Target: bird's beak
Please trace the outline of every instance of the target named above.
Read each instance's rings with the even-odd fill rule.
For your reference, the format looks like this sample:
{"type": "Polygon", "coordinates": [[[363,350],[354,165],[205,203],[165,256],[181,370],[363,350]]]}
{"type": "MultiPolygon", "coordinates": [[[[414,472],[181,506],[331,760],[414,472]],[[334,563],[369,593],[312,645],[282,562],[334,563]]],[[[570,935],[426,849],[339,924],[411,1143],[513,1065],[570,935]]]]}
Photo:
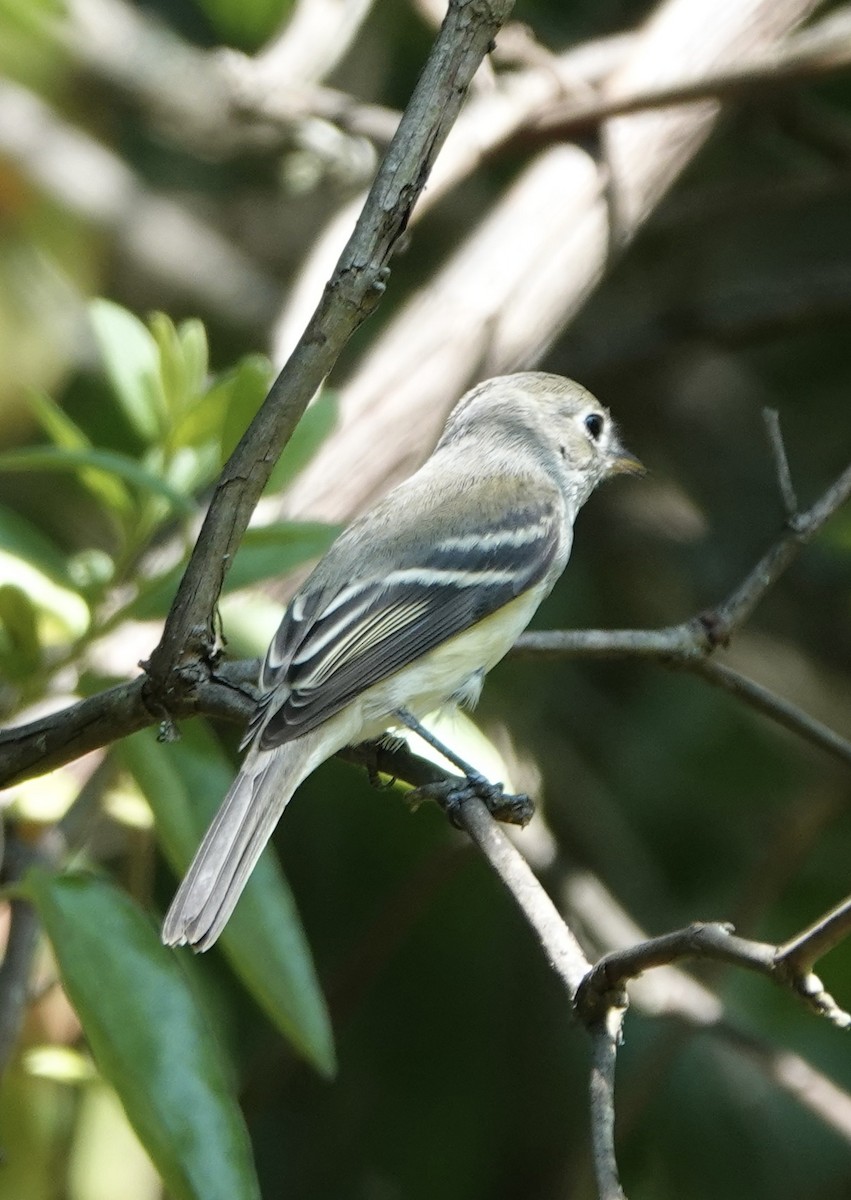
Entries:
{"type": "Polygon", "coordinates": [[[622,445],[618,439],[614,439],[609,447],[609,454],[607,468],[607,474],[612,476],[621,474],[636,475],[642,475],[646,473],[646,468],[640,460],[622,445]]]}

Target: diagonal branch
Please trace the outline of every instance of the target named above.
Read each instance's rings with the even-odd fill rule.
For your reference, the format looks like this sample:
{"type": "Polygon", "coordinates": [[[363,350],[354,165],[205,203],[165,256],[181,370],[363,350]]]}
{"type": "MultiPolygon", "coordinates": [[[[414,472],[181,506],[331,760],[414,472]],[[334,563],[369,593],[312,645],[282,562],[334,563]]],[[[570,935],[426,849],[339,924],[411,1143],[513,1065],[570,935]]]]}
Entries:
{"type": "Polygon", "coordinates": [[[848,897],[803,931],[778,948],[775,958],[775,964],[779,971],[788,972],[791,977],[804,974],[809,971],[813,964],[851,934],[851,897],[848,897]]]}
{"type": "Polygon", "coordinates": [[[682,623],[657,630],[631,630],[549,631],[525,633],[518,640],[511,653],[526,658],[579,657],[651,659],[669,667],[686,669],[736,696],[751,707],[847,764],[851,764],[851,742],[785,699],[732,668],[710,658],[716,648],[727,645],[736,631],[744,625],[760,602],[808,544],[851,495],[851,466],[847,467],[808,510],[788,512],[794,493],[778,427],[769,429],[780,491],[787,509],[787,520],[784,532],[721,604],[682,623]]]}
{"type": "Polygon", "coordinates": [[[744,98],[792,83],[803,82],[851,67],[851,9],[846,5],[803,31],[791,35],[784,44],[750,62],[744,61],[731,69],[719,68],[700,77],[687,78],[586,99],[566,99],[543,109],[531,123],[533,129],[557,138],[572,137],[612,117],[706,99],[729,99],[744,98]]]}
{"type": "Polygon", "coordinates": [[[428,176],[432,164],[460,108],[466,90],[496,32],[510,12],[512,0],[451,0],[444,23],[386,154],[354,230],[304,334],[272,386],[269,395],[222,472],[159,643],[146,666],[148,680],[142,696],[156,714],[168,717],[180,691],[194,683],[193,665],[209,659],[214,645],[213,613],[228,568],[273,467],[307,405],[352,334],[377,306],[385,285],[389,259],[428,176]],[[189,679],[182,672],[189,665],[189,679]]]}
{"type": "Polygon", "coordinates": [[[741,673],[726,665],[709,658],[695,659],[688,664],[688,669],[708,682],[726,691],[754,709],[847,765],[851,765],[851,741],[810,715],[806,711],[741,673]]]}

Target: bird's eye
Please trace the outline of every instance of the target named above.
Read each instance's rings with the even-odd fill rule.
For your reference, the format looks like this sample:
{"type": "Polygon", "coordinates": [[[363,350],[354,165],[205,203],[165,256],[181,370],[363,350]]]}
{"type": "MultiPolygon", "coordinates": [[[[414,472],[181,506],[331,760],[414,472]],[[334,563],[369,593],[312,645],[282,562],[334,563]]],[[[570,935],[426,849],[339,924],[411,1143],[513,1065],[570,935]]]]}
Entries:
{"type": "Polygon", "coordinates": [[[598,440],[603,430],[605,422],[603,415],[594,411],[586,416],[584,422],[585,428],[594,442],[598,440]]]}

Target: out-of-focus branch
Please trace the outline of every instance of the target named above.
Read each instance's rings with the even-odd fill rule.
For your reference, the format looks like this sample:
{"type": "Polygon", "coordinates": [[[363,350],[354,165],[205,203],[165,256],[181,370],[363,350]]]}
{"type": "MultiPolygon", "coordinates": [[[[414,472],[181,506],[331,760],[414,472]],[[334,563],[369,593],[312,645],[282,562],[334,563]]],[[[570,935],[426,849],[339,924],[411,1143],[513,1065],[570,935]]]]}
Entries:
{"type": "Polygon", "coordinates": [[[733,69],[723,68],[691,79],[683,72],[682,81],[636,88],[632,94],[617,92],[583,101],[565,100],[549,106],[531,122],[532,129],[556,137],[575,136],[611,117],[658,108],[684,104],[703,99],[724,100],[751,96],[756,93],[824,76],[851,66],[851,9],[846,6],[822,19],[812,26],[792,36],[775,50],[751,62],[745,61],[733,69]]]}
{"type": "Polygon", "coordinates": [[[372,7],[373,0],[298,0],[289,13],[281,32],[250,61],[258,84],[273,88],[281,81],[313,83],[326,77],[345,56],[372,7]]]}
{"type": "Polygon", "coordinates": [[[86,133],[63,120],[46,102],[19,84],[0,79],[0,154],[16,163],[22,173],[63,208],[113,235],[121,252],[149,276],[153,275],[170,287],[203,302],[205,307],[238,324],[268,320],[278,300],[279,286],[234,245],[172,198],[147,188],[122,159],[86,133]]]}
{"type": "MultiPolygon", "coordinates": [[[[3,960],[0,966],[0,1078],[4,1075],[18,1042],[26,1010],[33,959],[37,943],[39,924],[34,906],[23,897],[13,897],[10,902],[9,928],[3,960]]],[[[28,869],[38,858],[37,852],[14,837],[9,837],[4,848],[3,883],[12,885],[20,881],[28,869]]]]}
{"type": "Polygon", "coordinates": [[[68,0],[65,18],[52,26],[54,36],[81,68],[140,102],[168,136],[206,155],[221,156],[245,151],[247,145],[276,142],[305,116],[317,116],[336,121],[342,127],[360,124],[367,135],[388,143],[401,115],[358,103],[356,98],[322,87],[318,83],[345,55],[371,5],[370,0],[347,3],[336,0],[302,0],[278,36],[252,58],[233,51],[204,51],[181,38],[172,28],[122,0],[68,0]],[[324,26],[324,32],[315,37],[315,28],[324,26]]]}
{"type": "MultiPolygon", "coordinates": [[[[600,163],[576,146],[556,146],[535,159],[453,256],[384,329],[342,391],[342,412],[337,434],[298,478],[286,499],[286,510],[339,521],[357,513],[374,495],[402,477],[433,442],[447,408],[474,378],[533,364],[581,307],[608,267],[613,245],[632,238],[675,179],[704,143],[720,108],[713,100],[614,118],[604,123],[605,163],[600,163]],[[362,464],[357,472],[345,471],[343,461],[362,464]]],[[[772,53],[815,6],[810,0],[752,0],[720,5],[712,0],[667,0],[630,44],[621,66],[605,84],[606,95],[623,95],[736,66],[772,53]]]]}

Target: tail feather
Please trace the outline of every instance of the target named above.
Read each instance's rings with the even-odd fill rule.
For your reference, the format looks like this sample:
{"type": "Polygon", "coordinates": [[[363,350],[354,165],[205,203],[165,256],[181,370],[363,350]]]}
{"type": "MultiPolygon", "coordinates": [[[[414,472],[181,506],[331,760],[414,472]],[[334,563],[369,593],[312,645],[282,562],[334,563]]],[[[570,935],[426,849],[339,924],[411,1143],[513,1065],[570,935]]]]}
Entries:
{"type": "Polygon", "coordinates": [[[163,923],[162,939],[167,946],[189,944],[200,950],[206,950],[214,943],[229,918],[260,855],[297,786],[312,768],[313,739],[305,738],[268,750],[254,748],[250,751],[207,832],[185,877],[174,898],[163,923]]]}

